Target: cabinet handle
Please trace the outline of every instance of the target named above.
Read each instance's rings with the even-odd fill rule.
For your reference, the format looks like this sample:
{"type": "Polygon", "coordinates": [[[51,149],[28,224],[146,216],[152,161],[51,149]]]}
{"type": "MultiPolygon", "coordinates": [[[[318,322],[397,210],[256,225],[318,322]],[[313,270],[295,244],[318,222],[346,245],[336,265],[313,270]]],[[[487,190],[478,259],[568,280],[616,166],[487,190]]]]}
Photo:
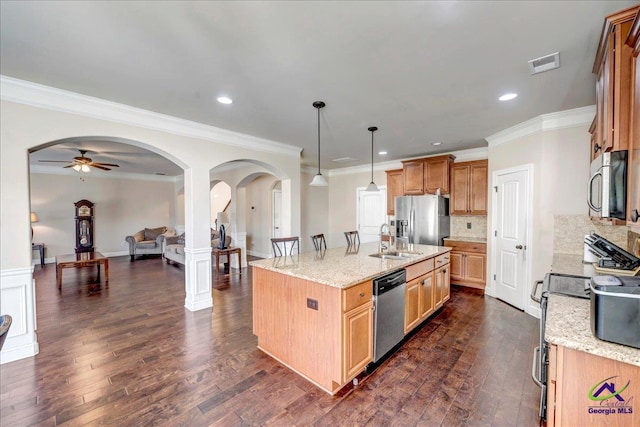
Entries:
{"type": "Polygon", "coordinates": [[[361,298],[365,296],[365,293],[361,292],[359,295],[361,298]]]}
{"type": "Polygon", "coordinates": [[[637,222],[640,217],[640,213],[638,209],[633,209],[631,212],[630,218],[633,223],[637,222]]]}
{"type": "Polygon", "coordinates": [[[595,143],[594,148],[594,153],[596,153],[604,147],[601,146],[597,144],[599,143],[595,143]]]}

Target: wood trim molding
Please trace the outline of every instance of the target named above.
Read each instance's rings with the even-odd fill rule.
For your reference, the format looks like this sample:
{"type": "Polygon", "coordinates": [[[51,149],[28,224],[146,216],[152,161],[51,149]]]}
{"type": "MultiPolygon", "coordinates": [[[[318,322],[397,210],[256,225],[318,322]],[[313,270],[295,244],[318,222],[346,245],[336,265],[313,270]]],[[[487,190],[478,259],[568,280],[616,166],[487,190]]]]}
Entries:
{"type": "Polygon", "coordinates": [[[105,120],[169,133],[211,141],[232,146],[272,153],[299,158],[302,148],[285,144],[183,119],[93,97],[2,75],[0,75],[0,99],[41,108],[105,120]]]}
{"type": "Polygon", "coordinates": [[[633,52],[633,56],[638,56],[640,53],[640,7],[636,14],[632,27],[626,40],[627,45],[634,49],[633,52]]]}
{"type": "Polygon", "coordinates": [[[598,47],[592,71],[596,75],[599,71],[604,55],[607,50],[607,45],[608,37],[613,27],[627,21],[631,20],[638,10],[640,10],[640,6],[636,5],[610,15],[605,18],[600,38],[600,43],[598,47]]]}

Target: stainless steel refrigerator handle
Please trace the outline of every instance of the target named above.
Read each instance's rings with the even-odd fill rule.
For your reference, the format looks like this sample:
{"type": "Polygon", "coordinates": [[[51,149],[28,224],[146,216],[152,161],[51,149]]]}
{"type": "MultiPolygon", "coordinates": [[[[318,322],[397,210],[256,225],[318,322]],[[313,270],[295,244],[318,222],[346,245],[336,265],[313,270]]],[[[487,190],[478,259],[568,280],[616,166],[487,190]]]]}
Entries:
{"type": "Polygon", "coordinates": [[[597,172],[592,175],[588,183],[588,196],[587,201],[588,205],[592,210],[596,212],[600,212],[601,211],[601,207],[599,208],[595,207],[592,202],[593,191],[591,190],[593,189],[592,184],[593,180],[599,175],[602,176],[602,172],[600,168],[597,172]]]}
{"type": "Polygon", "coordinates": [[[532,300],[539,303],[541,302],[541,298],[536,297],[537,290],[539,285],[543,283],[543,280],[540,280],[535,282],[530,296],[532,300]]]}
{"type": "Polygon", "coordinates": [[[535,383],[540,387],[543,387],[543,385],[539,378],[539,359],[540,347],[536,347],[533,352],[532,374],[532,378],[535,383]]]}
{"type": "Polygon", "coordinates": [[[415,244],[415,210],[412,206],[410,213],[409,222],[410,222],[409,227],[410,227],[409,238],[409,243],[413,244],[414,242],[415,244]]]}

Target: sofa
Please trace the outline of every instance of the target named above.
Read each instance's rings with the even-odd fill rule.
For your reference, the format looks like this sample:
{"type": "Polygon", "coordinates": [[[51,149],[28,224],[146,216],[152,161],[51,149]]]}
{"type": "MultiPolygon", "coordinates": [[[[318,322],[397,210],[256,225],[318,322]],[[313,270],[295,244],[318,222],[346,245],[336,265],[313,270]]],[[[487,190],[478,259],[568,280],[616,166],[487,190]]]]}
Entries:
{"type": "Polygon", "coordinates": [[[165,226],[161,227],[153,228],[146,228],[136,233],[125,238],[129,246],[129,252],[132,263],[137,255],[164,255],[165,238],[175,236],[175,231],[172,229],[165,226]]]}
{"type": "MultiPolygon", "coordinates": [[[[166,238],[164,253],[164,257],[169,265],[172,262],[184,265],[185,261],[185,243],[184,241],[185,237],[184,232],[180,235],[166,238]]],[[[211,248],[218,247],[220,243],[220,236],[218,230],[211,229],[211,248]]],[[[225,246],[229,246],[231,242],[231,237],[227,235],[225,238],[225,246]]]]}

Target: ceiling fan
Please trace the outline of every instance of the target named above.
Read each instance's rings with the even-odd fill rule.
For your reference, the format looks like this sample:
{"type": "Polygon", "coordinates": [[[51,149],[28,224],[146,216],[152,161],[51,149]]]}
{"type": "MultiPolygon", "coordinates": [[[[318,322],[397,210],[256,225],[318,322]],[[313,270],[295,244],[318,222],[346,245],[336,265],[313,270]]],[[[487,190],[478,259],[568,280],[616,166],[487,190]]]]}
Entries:
{"type": "Polygon", "coordinates": [[[39,162],[56,163],[71,163],[63,168],[72,168],[79,172],[90,172],[90,167],[93,167],[107,171],[112,169],[110,167],[119,167],[118,164],[95,162],[90,158],[84,156],[88,150],[79,150],[81,155],[73,158],[74,159],[70,161],[58,160],[39,160],[39,162]]]}

